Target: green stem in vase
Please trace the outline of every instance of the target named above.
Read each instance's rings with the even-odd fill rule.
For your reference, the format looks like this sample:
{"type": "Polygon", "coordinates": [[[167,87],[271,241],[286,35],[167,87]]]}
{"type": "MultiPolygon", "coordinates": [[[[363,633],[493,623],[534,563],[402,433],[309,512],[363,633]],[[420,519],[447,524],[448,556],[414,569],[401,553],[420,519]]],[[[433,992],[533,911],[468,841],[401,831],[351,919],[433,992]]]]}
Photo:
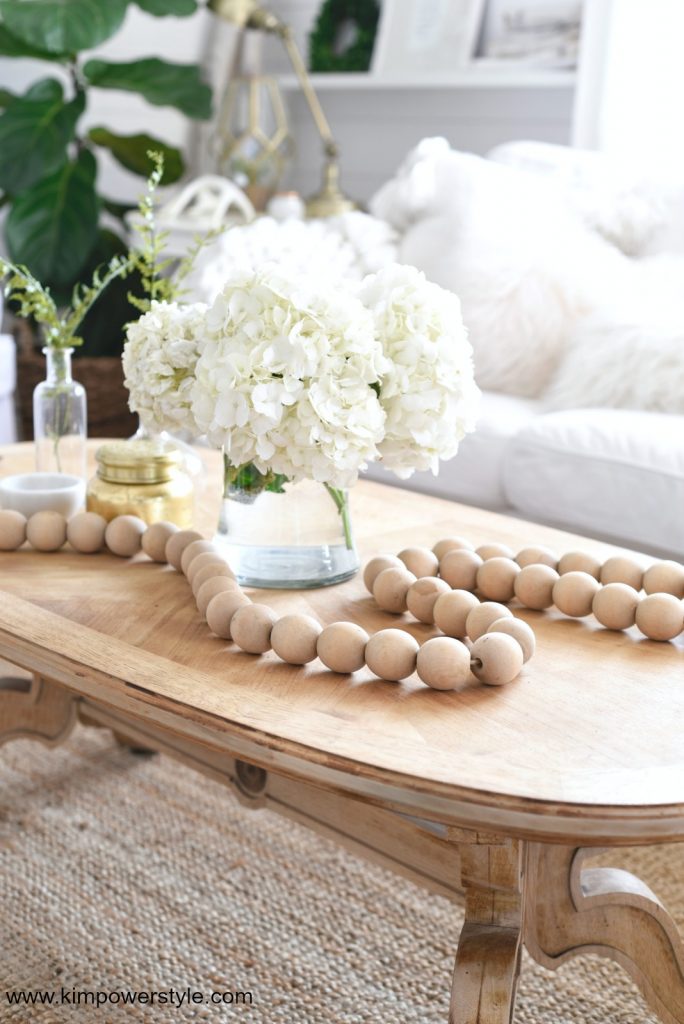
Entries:
{"type": "Polygon", "coordinates": [[[348,495],[345,489],[335,488],[326,483],[325,485],[326,489],[332,498],[340,515],[342,521],[345,540],[347,549],[350,550],[353,548],[353,542],[351,528],[351,524],[348,495]]]}

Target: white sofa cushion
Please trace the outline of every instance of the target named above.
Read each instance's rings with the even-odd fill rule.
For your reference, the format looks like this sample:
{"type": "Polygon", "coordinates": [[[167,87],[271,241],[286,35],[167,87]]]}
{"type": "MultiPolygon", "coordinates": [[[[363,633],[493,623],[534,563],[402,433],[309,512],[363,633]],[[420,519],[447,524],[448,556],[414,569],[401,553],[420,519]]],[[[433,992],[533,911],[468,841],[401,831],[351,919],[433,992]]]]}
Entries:
{"type": "Polygon", "coordinates": [[[619,539],[623,544],[684,558],[684,416],[623,410],[581,409],[542,415],[523,427],[509,446],[503,477],[504,493],[514,509],[527,518],[551,523],[596,536],[619,539]]]}
{"type": "Polygon", "coordinates": [[[506,509],[507,502],[503,489],[503,469],[508,445],[514,436],[537,416],[540,406],[536,401],[487,391],[483,393],[475,432],[466,436],[461,443],[456,458],[442,463],[438,477],[428,472],[415,473],[408,481],[401,481],[379,463],[371,465],[364,476],[383,482],[412,489],[495,510],[506,509]]]}

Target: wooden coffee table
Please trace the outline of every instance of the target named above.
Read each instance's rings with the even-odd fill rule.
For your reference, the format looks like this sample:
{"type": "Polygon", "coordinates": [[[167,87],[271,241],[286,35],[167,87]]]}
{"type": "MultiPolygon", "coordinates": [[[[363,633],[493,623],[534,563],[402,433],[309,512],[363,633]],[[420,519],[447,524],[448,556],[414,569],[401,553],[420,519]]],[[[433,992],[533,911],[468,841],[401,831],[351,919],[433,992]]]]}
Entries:
{"type": "MultiPolygon", "coordinates": [[[[522,943],[536,960],[551,969],[579,953],[600,953],[622,963],[664,1022],[684,1023],[684,955],[680,936],[664,908],[640,880],[621,870],[581,866],[594,848],[684,840],[684,644],[660,644],[599,629],[594,620],[572,621],[555,614],[513,609],[537,631],[538,653],[517,681],[502,689],[474,685],[455,693],[432,692],[413,678],[399,685],[377,680],[365,671],[348,678],[328,673],[317,661],[302,670],[283,664],[270,654],[257,659],[212,636],[197,614],[187,582],[178,573],[140,558],[130,564],[105,553],[87,557],[67,551],[45,556],[24,550],[0,555],[0,657],[32,673],[30,682],[7,681],[0,697],[0,742],[23,736],[58,744],[78,720],[110,728],[133,743],[164,752],[232,786],[245,805],[279,811],[442,893],[465,900],[465,921],[456,955],[450,1024],[503,1024],[512,1020],[522,943]]],[[[356,532],[364,557],[459,532],[476,542],[546,543],[562,551],[578,546],[605,556],[616,549],[545,528],[381,485],[363,482],[351,496],[356,532]]],[[[346,617],[371,631],[398,623],[377,610],[359,578],[340,586],[311,592],[259,592],[254,595],[280,611],[310,611],[325,623],[346,617]]],[[[30,448],[1,449],[0,473],[28,468],[30,448]]],[[[431,629],[408,619],[400,623],[421,640],[431,635],[431,629]]],[[[216,511],[209,500],[203,512],[207,534],[216,511]]],[[[212,492],[218,495],[219,461],[212,461],[212,492]]]]}

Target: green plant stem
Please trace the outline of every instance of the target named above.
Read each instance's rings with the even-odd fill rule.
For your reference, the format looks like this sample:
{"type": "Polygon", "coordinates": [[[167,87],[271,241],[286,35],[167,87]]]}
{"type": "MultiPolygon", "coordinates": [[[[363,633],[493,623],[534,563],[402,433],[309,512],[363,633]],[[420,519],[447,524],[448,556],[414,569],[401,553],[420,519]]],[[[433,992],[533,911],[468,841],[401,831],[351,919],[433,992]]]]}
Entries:
{"type": "Polygon", "coordinates": [[[341,517],[347,550],[351,550],[353,546],[348,496],[347,492],[342,489],[333,487],[326,483],[324,486],[332,498],[341,517]]]}

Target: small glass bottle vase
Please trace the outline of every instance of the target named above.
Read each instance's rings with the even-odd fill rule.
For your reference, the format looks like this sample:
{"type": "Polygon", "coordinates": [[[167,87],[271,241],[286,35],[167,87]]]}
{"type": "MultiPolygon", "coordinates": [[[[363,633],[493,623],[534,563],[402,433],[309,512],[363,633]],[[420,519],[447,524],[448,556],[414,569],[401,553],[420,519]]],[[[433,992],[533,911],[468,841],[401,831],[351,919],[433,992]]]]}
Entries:
{"type": "Polygon", "coordinates": [[[43,351],[46,357],[47,379],[36,386],[33,396],[33,420],[37,470],[41,472],[62,473],[86,477],[86,465],[87,409],[85,389],[71,377],[71,366],[72,348],[45,347],[43,351]]]}
{"type": "Polygon", "coordinates": [[[353,576],[359,568],[359,561],[353,540],[347,491],[308,480],[293,484],[275,475],[264,476],[251,464],[235,468],[225,458],[224,492],[216,541],[221,546],[240,584],[246,586],[280,589],[314,588],[339,583],[353,576]]]}

